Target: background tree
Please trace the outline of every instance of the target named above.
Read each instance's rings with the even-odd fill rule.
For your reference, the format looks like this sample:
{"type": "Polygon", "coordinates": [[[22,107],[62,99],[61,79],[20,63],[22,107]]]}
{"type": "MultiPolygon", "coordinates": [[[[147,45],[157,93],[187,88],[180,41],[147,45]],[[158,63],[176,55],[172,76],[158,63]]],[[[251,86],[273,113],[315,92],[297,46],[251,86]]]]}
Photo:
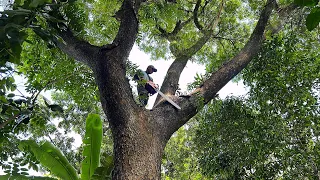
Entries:
{"type": "MultiPolygon", "coordinates": [[[[15,2],[11,10],[3,11],[1,18],[1,47],[3,52],[0,57],[7,62],[23,65],[35,70],[35,74],[29,71],[22,71],[30,75],[30,92],[34,89],[54,88],[68,92],[78,101],[77,97],[83,97],[83,103],[91,104],[93,99],[99,99],[110,126],[114,145],[114,156],[115,166],[113,172],[113,179],[160,179],[160,165],[164,148],[171,135],[198,113],[201,108],[215,98],[217,93],[223,86],[240,72],[252,60],[262,47],[262,42],[279,31],[296,8],[290,1],[240,1],[236,0],[228,1],[177,1],[173,3],[162,1],[156,1],[144,2],[137,0],[110,1],[106,2],[98,1],[68,1],[45,1],[31,0],[15,2]],[[161,91],[171,96],[182,108],[179,112],[171,106],[158,98],[158,106],[151,111],[139,107],[135,102],[126,73],[127,59],[134,43],[136,43],[155,58],[166,57],[172,57],[174,60],[167,73],[162,86],[161,91]],[[188,97],[174,97],[175,92],[178,88],[178,81],[182,71],[190,59],[210,64],[207,77],[195,91],[188,97]],[[35,47],[40,44],[38,37],[44,40],[48,48],[59,47],[47,51],[42,47],[39,52],[35,47]],[[69,76],[78,80],[68,80],[69,76]],[[27,48],[35,50],[28,53],[27,48]],[[46,70],[37,72],[37,68],[46,70]],[[69,72],[77,72],[75,76],[69,72]],[[80,62],[74,62],[70,57],[80,62]],[[62,55],[61,51],[67,55],[62,55]]],[[[9,128],[8,118],[1,121],[9,128]]]]}
{"type": "Polygon", "coordinates": [[[198,123],[194,119],[186,125],[182,127],[171,137],[166,146],[163,159],[162,166],[162,172],[164,172],[162,175],[162,179],[206,179],[202,172],[198,162],[198,154],[196,154],[197,147],[194,140],[196,135],[195,131],[198,123]]]}
{"type": "Polygon", "coordinates": [[[319,70],[320,65],[318,48],[320,44],[315,38],[317,35],[313,33],[304,33],[304,36],[299,36],[301,29],[293,25],[291,30],[280,33],[271,40],[265,41],[262,50],[249,66],[242,73],[244,82],[251,88],[246,98],[240,98],[230,97],[223,101],[218,101],[208,106],[204,111],[198,127],[197,134],[194,140],[198,147],[200,167],[206,175],[220,179],[245,178],[272,179],[319,179],[319,143],[318,139],[319,107],[319,70]]]}

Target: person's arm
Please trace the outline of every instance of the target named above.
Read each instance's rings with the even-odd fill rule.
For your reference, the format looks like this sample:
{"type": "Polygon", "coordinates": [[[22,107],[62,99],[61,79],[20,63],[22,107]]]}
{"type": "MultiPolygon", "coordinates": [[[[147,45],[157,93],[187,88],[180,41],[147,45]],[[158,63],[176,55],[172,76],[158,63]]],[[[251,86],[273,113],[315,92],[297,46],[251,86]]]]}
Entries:
{"type": "Polygon", "coordinates": [[[155,89],[158,89],[160,87],[152,81],[151,80],[147,82],[147,83],[155,89]]]}

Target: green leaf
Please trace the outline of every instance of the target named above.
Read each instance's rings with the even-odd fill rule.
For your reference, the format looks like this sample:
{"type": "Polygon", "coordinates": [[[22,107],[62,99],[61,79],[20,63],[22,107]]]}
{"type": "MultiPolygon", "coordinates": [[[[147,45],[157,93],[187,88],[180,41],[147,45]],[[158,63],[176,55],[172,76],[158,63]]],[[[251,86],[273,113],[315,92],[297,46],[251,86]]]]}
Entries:
{"type": "Polygon", "coordinates": [[[21,175],[29,175],[29,173],[25,172],[20,172],[21,175]]]}
{"type": "Polygon", "coordinates": [[[316,7],[314,8],[313,8],[308,16],[307,15],[306,21],[306,25],[308,30],[311,31],[319,25],[320,19],[320,7],[316,7]]]}
{"type": "Polygon", "coordinates": [[[7,103],[7,99],[3,96],[0,96],[0,102],[3,103],[7,103]]]}
{"type": "Polygon", "coordinates": [[[314,6],[318,4],[319,0],[294,0],[294,3],[300,6],[314,6]]]}
{"type": "Polygon", "coordinates": [[[13,93],[11,93],[6,96],[8,97],[11,98],[9,97],[14,97],[16,95],[13,93]]]}
{"type": "Polygon", "coordinates": [[[26,140],[21,142],[19,146],[20,149],[24,147],[30,147],[30,149],[43,166],[47,167],[51,172],[53,174],[62,179],[67,180],[79,180],[76,170],[71,166],[66,158],[59,149],[54,146],[49,142],[45,142],[40,147],[35,141],[31,140],[26,140]]]}
{"type": "Polygon", "coordinates": [[[26,168],[22,168],[19,170],[24,171],[28,171],[28,169],[26,168]]]}
{"type": "MultiPolygon", "coordinates": [[[[112,173],[112,167],[110,171],[110,167],[100,167],[96,168],[96,169],[93,176],[92,175],[91,180],[111,180],[112,178],[111,171],[112,173]]],[[[112,166],[113,168],[113,165],[112,166]]]]}
{"type": "Polygon", "coordinates": [[[15,43],[11,42],[11,49],[13,56],[10,56],[10,62],[12,62],[18,64],[20,60],[20,57],[22,49],[21,45],[19,43],[15,43]]]}
{"type": "Polygon", "coordinates": [[[38,164],[36,164],[32,162],[30,162],[28,167],[29,169],[33,169],[34,171],[38,171],[39,169],[37,165],[38,164]]]}
{"type": "Polygon", "coordinates": [[[106,158],[105,156],[106,165],[105,163],[106,168],[105,166],[105,172],[110,175],[111,175],[112,170],[114,166],[114,163],[113,156],[107,156],[106,158]]]}
{"type": "Polygon", "coordinates": [[[5,170],[4,173],[11,173],[11,169],[7,170],[5,170]]]}
{"type": "Polygon", "coordinates": [[[63,108],[60,106],[56,104],[53,104],[48,106],[52,111],[57,111],[63,113],[63,108]]]}
{"type": "Polygon", "coordinates": [[[100,154],[102,138],[102,122],[100,116],[97,114],[89,114],[86,120],[86,129],[85,136],[83,141],[85,145],[84,148],[83,152],[83,156],[85,157],[82,163],[81,175],[81,179],[85,180],[89,180],[90,178],[94,173],[95,169],[99,166],[100,162],[100,154]]]}

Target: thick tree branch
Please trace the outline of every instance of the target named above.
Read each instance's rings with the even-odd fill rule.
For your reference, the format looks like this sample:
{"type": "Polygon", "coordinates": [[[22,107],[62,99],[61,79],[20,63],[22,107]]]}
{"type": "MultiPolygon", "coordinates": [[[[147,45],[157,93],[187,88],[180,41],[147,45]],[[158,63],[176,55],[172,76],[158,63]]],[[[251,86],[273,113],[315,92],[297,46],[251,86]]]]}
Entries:
{"type": "Polygon", "coordinates": [[[137,112],[138,107],[134,101],[128,79],[126,77],[126,70],[125,63],[136,39],[136,36],[138,32],[138,21],[136,16],[141,3],[141,1],[135,0],[124,0],[120,10],[116,13],[116,17],[120,22],[119,30],[112,44],[110,45],[103,46],[95,58],[96,58],[97,62],[92,68],[96,77],[97,84],[99,88],[101,103],[110,123],[113,133],[116,133],[124,124],[128,123],[137,112]]]}
{"type": "MultiPolygon", "coordinates": [[[[259,50],[262,44],[264,37],[264,32],[268,22],[268,20],[275,5],[275,0],[268,0],[267,4],[262,11],[258,22],[249,40],[246,44],[244,48],[233,58],[227,63],[223,65],[220,69],[213,73],[209,79],[204,82],[203,87],[199,88],[198,93],[193,94],[188,98],[179,98],[178,102],[181,106],[182,110],[177,111],[172,108],[172,113],[176,111],[175,116],[170,119],[166,122],[168,125],[168,130],[170,135],[174,132],[196,114],[199,109],[202,105],[207,103],[215,97],[217,92],[234,77],[249,63],[259,50]]],[[[164,106],[160,106],[167,110],[170,107],[164,106]]]]}
{"type": "Polygon", "coordinates": [[[92,64],[93,57],[98,50],[98,47],[92,45],[87,42],[79,40],[79,39],[74,36],[72,32],[68,29],[65,31],[63,31],[59,34],[63,40],[64,41],[56,40],[55,41],[55,42],[59,48],[60,49],[65,53],[76,60],[81,62],[89,66],[92,64]]]}
{"type": "Polygon", "coordinates": [[[134,43],[136,39],[136,36],[138,32],[138,24],[137,13],[139,9],[141,2],[141,0],[124,0],[122,5],[120,9],[116,14],[116,18],[120,20],[120,24],[118,32],[112,44],[113,44],[118,52],[121,52],[121,57],[117,59],[121,60],[121,63],[125,63],[126,60],[130,53],[134,43]]]}
{"type": "Polygon", "coordinates": [[[204,99],[205,103],[209,102],[212,98],[214,98],[216,93],[226,84],[242,70],[252,59],[256,55],[260,48],[262,44],[264,37],[264,32],[270,16],[275,4],[275,0],[268,0],[267,4],[261,13],[259,20],[249,40],[246,44],[244,48],[232,59],[224,65],[216,72],[214,72],[211,76],[203,85],[200,91],[204,99]]]}
{"type": "MultiPolygon", "coordinates": [[[[209,40],[212,34],[212,31],[204,34],[194,45],[187,49],[181,52],[170,66],[168,70],[165,78],[162,84],[161,88],[161,92],[162,92],[169,95],[174,95],[179,86],[178,84],[180,76],[186,65],[189,59],[201,49],[209,40]]],[[[159,94],[156,99],[155,104],[157,104],[161,98],[159,94]]]]}
{"type": "MultiPolygon", "coordinates": [[[[170,95],[174,95],[176,90],[178,89],[178,84],[180,76],[187,63],[190,58],[194,55],[208,42],[212,35],[214,31],[214,30],[218,24],[223,7],[223,0],[222,1],[220,5],[218,14],[213,23],[211,30],[207,31],[203,31],[203,35],[194,45],[189,48],[179,52],[180,51],[176,50],[170,44],[170,48],[172,52],[176,57],[175,61],[172,63],[167,72],[167,74],[162,85],[161,90],[163,92],[170,95]]],[[[162,96],[160,96],[158,94],[155,104],[157,104],[162,96]]]]}

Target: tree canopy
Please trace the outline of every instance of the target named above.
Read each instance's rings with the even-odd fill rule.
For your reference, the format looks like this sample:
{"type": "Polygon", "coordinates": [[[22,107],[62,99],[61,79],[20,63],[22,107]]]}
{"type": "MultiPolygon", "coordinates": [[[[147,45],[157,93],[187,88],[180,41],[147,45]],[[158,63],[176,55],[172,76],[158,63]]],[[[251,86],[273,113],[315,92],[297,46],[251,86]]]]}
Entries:
{"type": "Polygon", "coordinates": [[[0,123],[1,165],[9,173],[21,176],[26,174],[24,169],[17,167],[27,165],[35,169],[40,161],[34,154],[19,151],[18,146],[22,139],[31,139],[39,142],[47,139],[60,148],[68,160],[79,169],[80,150],[72,150],[71,145],[73,139],[65,135],[73,130],[85,137],[85,120],[90,113],[100,114],[102,118],[104,135],[101,157],[101,164],[108,164],[108,157],[113,152],[114,162],[113,179],[160,179],[162,160],[165,176],[175,178],[210,178],[214,177],[224,179],[240,177],[268,178],[317,177],[318,164],[319,76],[319,29],[320,13],[318,0],[301,1],[297,0],[270,0],[266,1],[236,0],[153,1],[127,0],[94,1],[88,0],[53,1],[49,0],[19,0],[8,6],[0,15],[0,76],[0,96],[1,106],[0,123]],[[152,112],[138,105],[129,82],[137,67],[129,61],[128,57],[134,44],[150,55],[151,60],[166,59],[174,59],[168,70],[160,89],[182,107],[179,112],[158,96],[152,112]],[[197,78],[185,96],[175,96],[180,76],[188,61],[203,64],[206,68],[206,74],[197,78]],[[229,98],[223,101],[218,98],[217,92],[237,75],[251,88],[247,98],[229,98]],[[25,85],[28,94],[12,93],[16,88],[14,77],[21,74],[28,81],[25,85]],[[187,161],[185,166],[175,164],[180,160],[172,154],[176,140],[184,143],[178,148],[187,161]],[[45,90],[54,90],[53,103],[39,93],[45,90]],[[192,118],[192,124],[179,131],[177,130],[192,118]],[[169,142],[165,153],[164,149],[172,134],[177,131],[177,135],[169,142]],[[189,147],[194,147],[191,154],[186,153],[189,147]],[[190,174],[177,173],[177,170],[190,172],[190,174]],[[58,120],[58,126],[54,123],[58,120]]]}

